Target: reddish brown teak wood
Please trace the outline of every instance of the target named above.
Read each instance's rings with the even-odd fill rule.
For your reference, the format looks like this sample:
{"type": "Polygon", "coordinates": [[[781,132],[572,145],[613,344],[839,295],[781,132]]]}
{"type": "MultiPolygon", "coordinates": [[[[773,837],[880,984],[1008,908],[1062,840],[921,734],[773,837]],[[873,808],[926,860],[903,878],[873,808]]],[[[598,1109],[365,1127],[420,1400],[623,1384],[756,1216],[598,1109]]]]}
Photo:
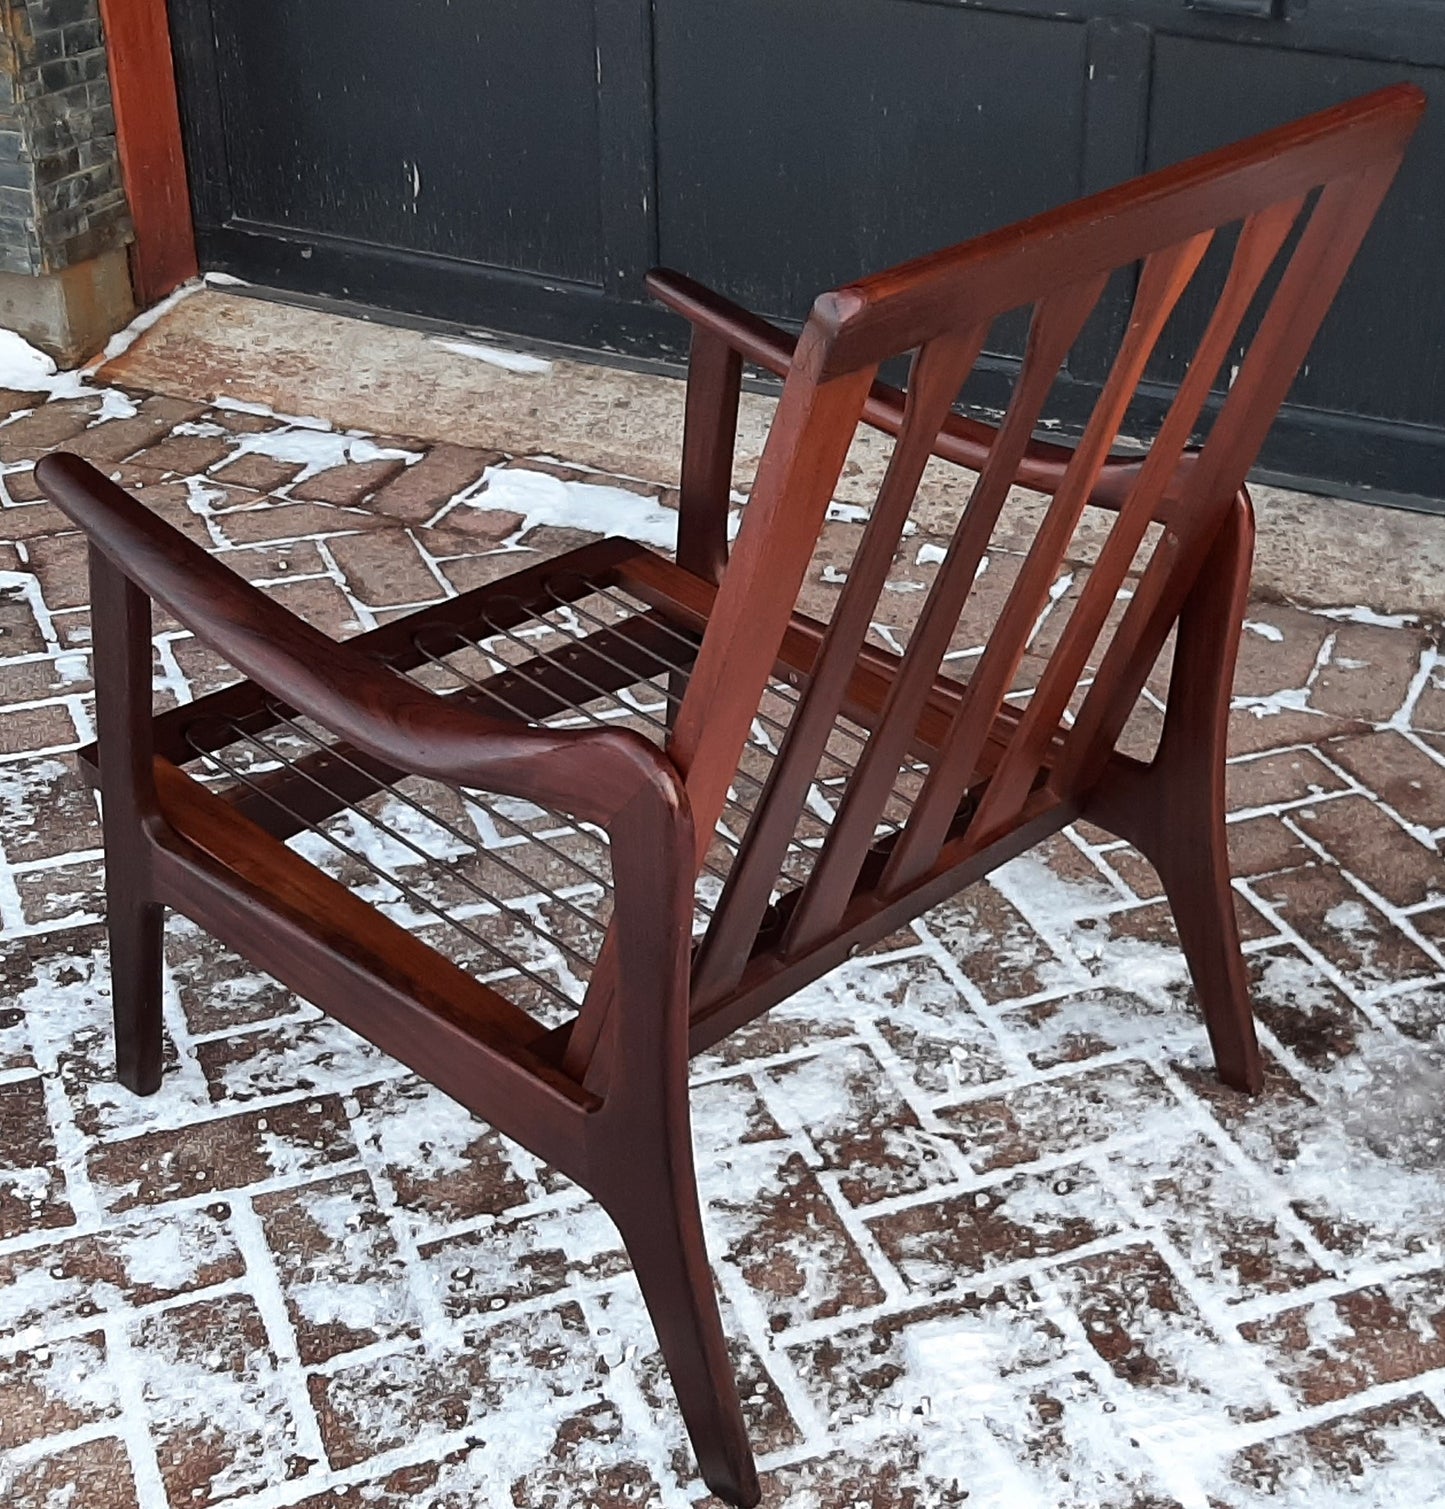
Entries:
{"type": "Polygon", "coordinates": [[[609,539],[337,645],[296,619],[75,457],[53,456],[36,468],[42,487],[90,536],[101,740],[82,756],[103,789],[119,1074],[141,1094],[161,1082],[161,912],[179,909],[591,1190],[617,1222],[647,1300],[707,1485],[728,1502],[751,1506],[760,1497],[706,1258],[692,1164],[687,1059],[863,947],[1075,819],[1086,818],[1138,846],[1163,877],[1222,1080],[1255,1091],[1262,1073],[1231,902],[1222,792],[1231,675],[1246,598],[1253,540],[1246,473],[1393,176],[1423,106],[1419,91],[1401,85],[822,296],[797,341],[674,273],[655,273],[652,290],[693,324],[677,561],[609,539]],[[420,776],[453,791],[521,799],[605,832],[611,882],[581,1004],[547,1026],[285,845],[293,837],[420,776]],[[903,654],[872,648],[865,637],[926,463],[937,456],[974,471],[950,547],[903,654]],[[799,589],[859,421],[898,438],[831,622],[796,611],[799,589]],[[1073,450],[1033,438],[1051,388],[1113,271],[1138,267],[1133,309],[1091,419],[1073,450]],[[983,647],[960,678],[945,659],[1011,486],[1019,482],[1047,496],[1046,512],[983,647]],[[1180,297],[1211,256],[1222,285],[1151,447],[1122,457],[1111,451],[1180,297]],[[151,603],[171,613],[248,679],[155,717],[148,674],[151,603]],[[1108,536],[1027,701],[1009,693],[1082,511],[1111,513],[1108,536]],[[785,385],[731,559],[726,531],[742,362],[782,374],[785,385]],[[1031,328],[1009,408],[997,430],[954,412],[960,391],[1001,314],[1029,308],[1031,328]],[[1147,764],[1118,751],[1121,732],[1172,632],[1176,637],[1160,743],[1147,764]],[[828,821],[804,839],[810,797],[843,732],[855,745],[828,821]],[[665,701],[644,732],[608,721],[638,685],[665,701]],[[759,719],[777,729],[765,772],[748,765],[759,719]],[[878,381],[882,363],[912,353],[906,393],[878,381]],[[324,731],[290,757],[265,735],[304,729],[324,731]],[[247,741],[271,757],[248,772],[220,752],[247,741]],[[559,654],[540,647],[559,609],[575,629],[559,654]],[[222,788],[183,768],[210,759],[238,778],[222,788]],[[420,679],[450,666],[458,684],[451,695],[420,679]]]}

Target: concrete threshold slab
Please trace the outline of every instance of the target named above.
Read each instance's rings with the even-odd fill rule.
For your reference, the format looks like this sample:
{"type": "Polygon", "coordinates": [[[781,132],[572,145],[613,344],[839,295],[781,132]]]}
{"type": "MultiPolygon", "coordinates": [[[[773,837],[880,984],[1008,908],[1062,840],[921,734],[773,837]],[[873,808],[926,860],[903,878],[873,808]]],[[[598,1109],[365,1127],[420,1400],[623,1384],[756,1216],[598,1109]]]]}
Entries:
{"type": "MultiPolygon", "coordinates": [[[[669,486],[677,482],[683,415],[682,380],[580,360],[514,361],[499,343],[487,357],[488,345],[207,288],[180,303],[103,371],[103,379],[194,399],[229,398],[268,405],[280,413],[318,416],[342,427],[560,459],[669,486]]],[[[1253,489],[1260,523],[1255,572],[1255,594],[1316,606],[1366,606],[1380,613],[1414,613],[1435,621],[1445,617],[1445,518],[1260,486],[1253,489]]],[[[870,431],[859,434],[840,485],[840,501],[870,504],[886,465],[890,442],[870,431]]],[[[745,392],[741,408],[735,485],[749,489],[776,400],[745,392]]],[[[919,521],[933,529],[948,529],[963,499],[958,470],[935,462],[919,490],[919,521]]],[[[1011,501],[1006,528],[1023,543],[1042,513],[1038,497],[1020,492],[1011,501]]]]}

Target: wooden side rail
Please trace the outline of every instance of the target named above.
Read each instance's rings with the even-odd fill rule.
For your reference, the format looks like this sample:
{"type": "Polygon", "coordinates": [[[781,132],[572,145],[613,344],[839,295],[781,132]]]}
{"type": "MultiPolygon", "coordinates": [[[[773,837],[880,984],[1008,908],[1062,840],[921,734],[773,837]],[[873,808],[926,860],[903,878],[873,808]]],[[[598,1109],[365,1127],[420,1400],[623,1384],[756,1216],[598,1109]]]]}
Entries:
{"type": "Polygon", "coordinates": [[[527,799],[606,826],[645,788],[651,788],[665,808],[684,811],[685,798],[675,770],[659,748],[626,729],[553,731],[487,717],[473,707],[443,698],[347,643],[334,641],[280,606],[160,519],[81,459],[57,453],[39,461],[36,480],[116,568],[242,673],[375,759],[411,774],[527,799]]]}
{"type": "Polygon", "coordinates": [[[428,1053],[424,1064],[414,1061],[425,1036],[415,1026],[444,1024],[451,1040],[446,1056],[457,1054],[465,1040],[468,1072],[476,1074],[491,1061],[491,1078],[507,1073],[494,1059],[505,1059],[515,1073],[496,1082],[514,1096],[521,1085],[540,1081],[556,1099],[580,1110],[595,1108],[596,1100],[531,1050],[543,1035],[532,1016],[477,980],[279,842],[261,835],[229,804],[165,760],[156,761],[155,772],[160,808],[171,832],[160,844],[159,879],[188,910],[197,910],[196,884],[203,874],[208,878],[205,926],[221,935],[235,933],[234,912],[245,910],[248,895],[267,905],[273,946],[283,929],[296,933],[296,947],[271,952],[270,967],[292,987],[435,1081],[441,1063],[428,1053]],[[319,955],[309,942],[324,933],[331,950],[319,955]],[[388,996],[384,1013],[374,1003],[378,989],[388,996]],[[472,1049],[484,1049],[494,1056],[490,1061],[472,1049]]]}
{"type": "MultiPolygon", "coordinates": [[[[786,379],[792,365],[798,338],[680,272],[659,268],[647,275],[647,286],[652,295],[698,328],[720,337],[747,362],[786,379]]],[[[982,471],[999,431],[989,424],[950,412],[945,418],[932,447],[933,455],[975,472],[982,471]]],[[[1018,484],[1050,496],[1057,491],[1074,456],[1072,448],[1032,438],[1014,477],[1018,484]]],[[[1142,466],[1143,456],[1115,455],[1106,460],[1089,502],[1113,511],[1121,509],[1142,466]]],[[[897,437],[904,426],[907,394],[890,384],[875,380],[863,405],[862,420],[878,430],[897,437]]],[[[1176,488],[1169,489],[1155,513],[1161,523],[1169,520],[1176,488]]],[[[1189,450],[1180,463],[1186,468],[1198,452],[1189,450]]]]}

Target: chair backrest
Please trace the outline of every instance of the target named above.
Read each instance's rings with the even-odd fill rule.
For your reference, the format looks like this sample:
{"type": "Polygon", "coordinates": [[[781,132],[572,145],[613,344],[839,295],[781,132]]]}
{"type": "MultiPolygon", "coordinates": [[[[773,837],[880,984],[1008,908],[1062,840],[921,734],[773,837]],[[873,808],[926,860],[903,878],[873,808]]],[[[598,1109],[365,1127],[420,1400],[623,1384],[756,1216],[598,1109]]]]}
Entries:
{"type": "Polygon", "coordinates": [[[1017,822],[1044,769],[1055,793],[1077,795],[1102,768],[1395,172],[1424,105],[1418,89],[1396,86],[819,297],[796,349],[736,544],[674,730],[671,753],[686,776],[700,845],[706,845],[734,772],[879,365],[911,353],[906,411],[869,521],[740,859],[770,880],[817,769],[936,439],[999,316],[1028,308],[1030,333],[1008,406],[789,929],[799,945],[835,925],[858,877],[1002,508],[1061,367],[1116,270],[1138,266],[1132,310],[1092,412],[960,699],[879,882],[885,891],[905,889],[937,864],[1072,537],[1171,315],[1216,237],[1230,257],[1224,283],[1183,378],[1025,709],[1015,722],[968,828],[979,846],[1017,822]],[[1067,729],[1060,726],[1112,610],[1118,620],[1098,672],[1067,729]],[[1187,450],[1226,365],[1236,369],[1201,450],[1187,450]],[[1158,537],[1120,619],[1115,602],[1153,523],[1158,537]]]}

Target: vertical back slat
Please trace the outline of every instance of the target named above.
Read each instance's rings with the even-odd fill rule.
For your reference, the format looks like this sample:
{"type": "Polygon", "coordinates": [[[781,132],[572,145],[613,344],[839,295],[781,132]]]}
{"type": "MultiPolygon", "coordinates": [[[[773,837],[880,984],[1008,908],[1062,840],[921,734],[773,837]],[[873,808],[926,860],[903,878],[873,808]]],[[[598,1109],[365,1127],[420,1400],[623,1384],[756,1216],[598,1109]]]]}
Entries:
{"type": "Polygon", "coordinates": [[[784,948],[802,949],[836,922],[848,900],[902,762],[1024,452],[1063,361],[1102,292],[1106,279],[1098,276],[1049,295],[1038,304],[1030,329],[1025,356],[1007,415],[971,495],[910,642],[875,729],[848,784],[835,821],[791,917],[784,948]]]}
{"type": "Polygon", "coordinates": [[[1085,791],[1100,774],[1177,617],[1212,540],[1230,507],[1394,176],[1398,161],[1388,160],[1365,171],[1325,185],[1201,453],[1184,483],[1177,523],[1156,548],[1073,725],[1051,777],[1051,788],[1066,797],[1085,791]]]}
{"type": "Polygon", "coordinates": [[[810,681],[792,718],[694,966],[693,997],[700,1003],[736,982],[750,950],[803,805],[824,754],[918,486],[941,427],[982,350],[988,327],[982,326],[933,340],[917,354],[909,383],[903,425],[838,604],[824,636],[810,681]]]}
{"type": "Polygon", "coordinates": [[[1037,622],[1063,556],[1168,317],[1197,268],[1213,236],[1212,230],[1156,253],[1145,261],[1125,338],[1076,453],[1049,508],[955,714],[945,745],[926,779],[912,815],[894,847],[881,882],[885,893],[912,883],[933,865],[971,780],[985,742],[1022,659],[1032,627],[1037,622]]]}
{"type": "Polygon", "coordinates": [[[1096,561],[1068,624],[970,821],[969,836],[981,845],[1016,816],[1036,781],[1049,746],[1165,490],[1176,472],[1180,458],[1258,289],[1288,237],[1305,201],[1301,198],[1273,206],[1243,224],[1224,288],[1175,398],[1126,501],[1096,561]]]}
{"type": "MultiPolygon", "coordinates": [[[[876,368],[870,367],[820,384],[816,378],[828,339],[811,324],[802,337],[758,469],[753,492],[700,649],[671,729],[667,750],[685,779],[695,830],[694,877],[704,860],[772,666],[876,368]]],[[[615,918],[605,937],[584,1002],[564,1050],[563,1067],[596,1093],[604,1093],[610,1077],[618,987],[618,960],[615,918]]],[[[703,495],[716,505],[722,474],[721,452],[735,420],[706,433],[697,475],[711,489],[703,495]]],[[[718,362],[717,381],[730,381],[729,364],[718,362]]],[[[706,545],[710,533],[703,528],[699,543],[706,545]]]]}
{"type": "Polygon", "coordinates": [[[866,367],[820,384],[815,377],[826,354],[827,338],[811,321],[802,338],[760,461],[754,489],[669,741],[669,754],[684,776],[695,825],[699,868],[708,849],[799,590],[877,367],[866,367]]]}

